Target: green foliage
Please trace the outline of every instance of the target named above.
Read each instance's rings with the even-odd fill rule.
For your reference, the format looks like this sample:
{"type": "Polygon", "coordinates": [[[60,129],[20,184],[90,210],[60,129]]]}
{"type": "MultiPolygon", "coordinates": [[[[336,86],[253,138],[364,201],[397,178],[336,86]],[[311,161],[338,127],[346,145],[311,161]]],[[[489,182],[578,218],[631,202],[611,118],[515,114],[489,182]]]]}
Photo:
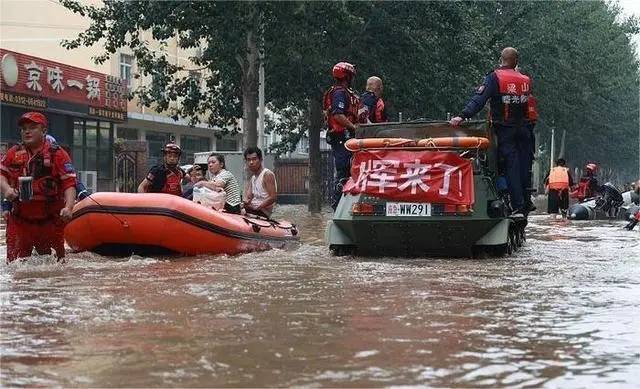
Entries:
{"type": "Polygon", "coordinates": [[[253,99],[255,94],[243,94],[243,90],[257,92],[257,84],[248,43],[258,35],[261,27],[264,34],[267,101],[280,118],[267,124],[269,130],[283,134],[284,140],[275,150],[286,152],[312,126],[310,109],[332,82],[331,67],[337,62],[345,60],[356,64],[358,71],[353,88],[363,91],[366,78],[371,75],[379,75],[385,82],[385,96],[392,118],[402,111],[404,118],[444,119],[448,113],[458,114],[474,88],[497,63],[500,50],[507,45],[520,50],[522,71],[532,76],[539,103],[540,119],[537,129],[544,145],[548,142],[551,127],[567,131],[566,157],[572,165],[591,160],[620,169],[629,177],[638,167],[639,62],[630,38],[639,32],[637,20],[622,18],[618,6],[600,1],[391,2],[387,1],[351,2],[340,1],[320,2],[106,1],[101,8],[82,6],[71,0],[61,0],[65,6],[93,19],[90,29],[66,44],[68,48],[102,43],[106,54],[96,59],[102,62],[124,45],[133,49],[142,76],[152,77],[153,83],[134,92],[144,104],[155,104],[177,116],[189,118],[194,122],[205,119],[213,126],[235,126],[236,118],[241,117],[243,99],[253,99]],[[164,43],[175,35],[183,48],[201,47],[201,55],[190,59],[203,73],[204,89],[196,88],[184,68],[167,61],[166,49],[153,50],[146,41],[151,37],[164,43]]]}

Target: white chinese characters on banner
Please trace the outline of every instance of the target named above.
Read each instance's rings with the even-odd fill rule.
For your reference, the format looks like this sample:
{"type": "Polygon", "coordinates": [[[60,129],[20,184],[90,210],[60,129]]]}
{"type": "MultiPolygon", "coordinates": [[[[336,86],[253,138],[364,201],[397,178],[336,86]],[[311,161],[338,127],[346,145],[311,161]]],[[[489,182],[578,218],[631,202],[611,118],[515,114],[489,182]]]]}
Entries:
{"type": "Polygon", "coordinates": [[[57,66],[54,68],[48,67],[48,82],[52,89],[59,93],[64,89],[62,70],[57,66]]]}
{"type": "Polygon", "coordinates": [[[100,90],[99,79],[91,76],[92,75],[88,75],[86,78],[87,84],[86,83],[87,94],[87,98],[90,99],[94,99],[99,100],[100,96],[100,90]]]}
{"type": "Polygon", "coordinates": [[[43,67],[39,66],[32,60],[29,64],[24,65],[28,72],[26,86],[30,89],[37,92],[42,92],[42,87],[40,84],[40,78],[43,71],[43,67]]]}
{"type": "Polygon", "coordinates": [[[411,194],[416,194],[419,190],[426,193],[431,189],[427,182],[431,181],[431,176],[430,172],[442,177],[442,182],[441,187],[437,189],[440,196],[448,196],[451,188],[451,179],[456,174],[458,193],[454,194],[460,197],[464,194],[459,190],[462,186],[462,173],[459,166],[454,166],[443,163],[427,164],[420,163],[420,159],[413,162],[405,162],[397,160],[370,160],[360,163],[359,173],[354,185],[361,191],[365,191],[367,187],[376,188],[378,193],[384,194],[386,189],[393,188],[397,188],[398,191],[403,192],[409,188],[411,194]]]}
{"type": "Polygon", "coordinates": [[[416,159],[415,162],[409,163],[405,163],[406,172],[400,175],[400,178],[408,179],[406,181],[398,186],[398,189],[402,191],[411,185],[411,194],[416,194],[418,186],[422,191],[426,192],[429,190],[429,186],[422,180],[430,178],[427,172],[431,167],[431,164],[421,164],[420,160],[416,159]]]}

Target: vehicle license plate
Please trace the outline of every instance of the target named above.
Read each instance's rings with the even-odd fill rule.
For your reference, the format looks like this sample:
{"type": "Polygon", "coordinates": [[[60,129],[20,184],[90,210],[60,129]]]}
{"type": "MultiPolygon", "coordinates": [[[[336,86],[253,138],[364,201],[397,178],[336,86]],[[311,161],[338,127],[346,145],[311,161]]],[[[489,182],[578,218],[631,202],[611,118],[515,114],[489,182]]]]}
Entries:
{"type": "Polygon", "coordinates": [[[386,202],[386,216],[431,216],[431,203],[415,203],[393,202],[386,202]]]}

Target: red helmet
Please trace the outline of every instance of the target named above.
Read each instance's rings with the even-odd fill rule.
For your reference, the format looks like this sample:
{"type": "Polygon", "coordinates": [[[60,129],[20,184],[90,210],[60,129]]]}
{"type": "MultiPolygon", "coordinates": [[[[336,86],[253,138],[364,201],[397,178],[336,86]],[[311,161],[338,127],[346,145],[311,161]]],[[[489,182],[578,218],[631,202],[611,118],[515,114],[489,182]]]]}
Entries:
{"type": "Polygon", "coordinates": [[[28,112],[22,115],[18,121],[18,126],[20,127],[24,125],[25,123],[30,122],[43,125],[46,129],[48,126],[48,122],[44,114],[43,114],[39,112],[31,111],[33,112],[28,112]]]}
{"type": "Polygon", "coordinates": [[[163,153],[172,152],[178,153],[180,155],[182,152],[181,148],[176,144],[174,143],[169,143],[165,145],[162,150],[163,153]]]}
{"type": "Polygon", "coordinates": [[[350,79],[354,77],[356,73],[355,66],[347,62],[340,62],[333,66],[332,74],[334,78],[339,80],[343,79],[348,78],[350,79]]]}
{"type": "Polygon", "coordinates": [[[590,170],[595,173],[597,169],[597,165],[593,163],[590,163],[585,166],[586,170],[590,170]]]}

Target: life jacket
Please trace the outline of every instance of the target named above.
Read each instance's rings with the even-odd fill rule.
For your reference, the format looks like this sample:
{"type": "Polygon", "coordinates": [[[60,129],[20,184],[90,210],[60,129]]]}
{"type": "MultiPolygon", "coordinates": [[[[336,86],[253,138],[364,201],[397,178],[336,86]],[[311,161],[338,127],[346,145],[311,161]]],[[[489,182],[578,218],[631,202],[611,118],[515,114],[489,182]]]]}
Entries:
{"type": "Polygon", "coordinates": [[[323,97],[323,110],[328,129],[331,132],[340,133],[344,133],[345,127],[339,124],[335,119],[331,111],[333,100],[333,96],[336,91],[343,90],[345,91],[348,98],[349,105],[345,115],[350,122],[354,124],[358,122],[358,113],[360,106],[360,100],[356,94],[349,88],[339,85],[334,85],[326,91],[323,97]]]}
{"type": "Polygon", "coordinates": [[[494,71],[497,78],[499,90],[497,96],[492,96],[491,105],[491,120],[494,122],[508,123],[517,122],[527,119],[529,114],[529,97],[531,89],[531,83],[529,77],[520,73],[513,69],[505,68],[501,68],[494,71]]]}
{"type": "Polygon", "coordinates": [[[585,176],[581,177],[576,190],[571,195],[581,201],[589,197],[593,197],[594,193],[593,194],[591,188],[591,184],[593,177],[591,176],[585,176]]]}
{"type": "Polygon", "coordinates": [[[360,100],[362,104],[362,107],[359,111],[359,119],[360,123],[379,123],[386,122],[387,118],[385,106],[384,101],[379,97],[375,95],[375,93],[367,91],[362,95],[360,100]],[[364,111],[364,115],[360,114],[361,111],[364,111]],[[379,111],[380,113],[379,118],[377,117],[379,111]]]}
{"type": "Polygon", "coordinates": [[[554,190],[563,190],[569,188],[569,179],[568,168],[560,166],[555,166],[557,167],[552,168],[549,174],[548,181],[548,185],[549,189],[554,190]]]}
{"type": "MultiPolygon", "coordinates": [[[[16,151],[15,163],[20,165],[19,170],[22,176],[30,176],[33,178],[32,183],[32,189],[33,195],[31,201],[16,201],[13,208],[13,215],[24,220],[34,222],[50,220],[59,216],[59,212],[64,206],[64,196],[61,189],[62,187],[61,177],[55,177],[53,174],[54,159],[60,147],[56,144],[45,141],[43,148],[34,155],[29,158],[29,154],[24,145],[19,145],[16,151]]],[[[18,180],[16,176],[11,182],[11,186],[18,188],[18,180]]]]}
{"type": "Polygon", "coordinates": [[[174,169],[170,169],[163,165],[163,167],[159,174],[155,177],[150,188],[150,192],[155,193],[164,193],[182,196],[181,182],[184,177],[184,173],[181,168],[174,169]]]}

